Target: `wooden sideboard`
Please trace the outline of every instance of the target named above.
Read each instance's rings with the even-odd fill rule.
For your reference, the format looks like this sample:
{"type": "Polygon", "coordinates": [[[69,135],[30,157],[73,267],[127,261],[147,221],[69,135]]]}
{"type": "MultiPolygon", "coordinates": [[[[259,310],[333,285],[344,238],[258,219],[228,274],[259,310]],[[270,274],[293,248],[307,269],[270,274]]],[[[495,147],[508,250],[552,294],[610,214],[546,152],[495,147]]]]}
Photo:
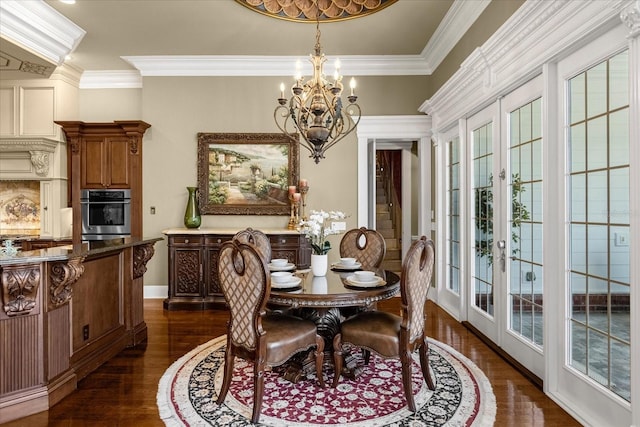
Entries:
{"type": "MultiPolygon", "coordinates": [[[[194,230],[183,228],[162,231],[168,238],[168,298],[164,300],[164,309],[169,310],[201,310],[225,307],[225,301],[220,286],[218,274],[218,262],[219,250],[224,242],[230,240],[241,229],[208,229],[194,230]]],[[[284,230],[261,230],[270,238],[272,253],[272,258],[284,258],[295,264],[299,268],[308,268],[310,264],[311,248],[305,236],[296,231],[284,230]]]]}

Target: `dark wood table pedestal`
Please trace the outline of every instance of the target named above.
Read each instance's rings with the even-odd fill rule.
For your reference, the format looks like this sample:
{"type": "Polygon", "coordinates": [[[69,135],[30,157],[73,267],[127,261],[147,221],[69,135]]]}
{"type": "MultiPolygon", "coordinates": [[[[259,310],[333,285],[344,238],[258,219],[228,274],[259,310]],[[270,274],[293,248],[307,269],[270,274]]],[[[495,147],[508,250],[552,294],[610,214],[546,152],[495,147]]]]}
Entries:
{"type": "MultiPolygon", "coordinates": [[[[299,317],[312,320],[317,326],[319,335],[324,338],[325,346],[324,352],[325,364],[333,364],[333,340],[340,330],[340,325],[343,319],[359,311],[371,309],[379,301],[390,298],[398,294],[400,277],[394,273],[380,270],[376,273],[385,279],[386,285],[378,287],[359,289],[349,286],[346,280],[348,273],[328,272],[326,277],[321,278],[312,276],[303,271],[299,276],[303,278],[301,289],[290,291],[272,288],[269,303],[270,310],[282,310],[299,317]]],[[[293,358],[286,368],[283,376],[288,380],[295,383],[308,373],[315,372],[314,361],[309,352],[293,358]]],[[[353,380],[361,374],[363,368],[359,362],[361,358],[345,351],[342,375],[353,380]]]]}

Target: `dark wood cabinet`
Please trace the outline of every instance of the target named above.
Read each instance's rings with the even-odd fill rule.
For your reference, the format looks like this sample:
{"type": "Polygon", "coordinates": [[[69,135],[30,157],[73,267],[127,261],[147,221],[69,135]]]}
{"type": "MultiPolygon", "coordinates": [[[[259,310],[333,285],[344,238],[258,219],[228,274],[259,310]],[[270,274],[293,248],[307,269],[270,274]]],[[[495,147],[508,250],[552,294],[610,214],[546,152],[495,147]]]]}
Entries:
{"type": "Polygon", "coordinates": [[[85,137],[82,142],[81,183],[83,189],[120,188],[130,188],[131,185],[129,171],[130,167],[129,152],[129,141],[127,137],[114,138],[96,137],[85,137]]]}
{"type": "MultiPolygon", "coordinates": [[[[231,239],[236,232],[217,232],[213,230],[199,230],[195,232],[189,232],[185,229],[176,229],[163,232],[168,236],[168,252],[169,282],[168,297],[164,302],[164,308],[168,310],[200,310],[225,307],[225,301],[220,286],[218,271],[218,261],[219,251],[223,243],[231,239]]],[[[311,248],[305,236],[296,232],[284,231],[265,232],[270,238],[272,249],[272,258],[285,258],[300,268],[308,268],[310,262],[311,248]]]]}
{"type": "Polygon", "coordinates": [[[145,131],[151,126],[143,121],[133,120],[131,121],[115,121],[111,123],[87,123],[80,121],[54,121],[63,128],[67,143],[68,204],[73,208],[73,234],[72,238],[74,242],[81,242],[82,223],[80,197],[82,189],[99,189],[106,188],[131,190],[131,237],[142,238],[142,139],[145,131]]]}

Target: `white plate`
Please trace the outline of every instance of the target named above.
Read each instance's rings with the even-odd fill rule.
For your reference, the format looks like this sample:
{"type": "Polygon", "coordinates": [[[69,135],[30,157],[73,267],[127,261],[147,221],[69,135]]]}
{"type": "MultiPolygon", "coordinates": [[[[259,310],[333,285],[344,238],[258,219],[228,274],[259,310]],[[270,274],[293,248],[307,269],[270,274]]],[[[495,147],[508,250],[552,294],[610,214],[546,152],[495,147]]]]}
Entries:
{"type": "Polygon", "coordinates": [[[270,271],[289,271],[295,269],[295,264],[291,263],[288,263],[283,266],[276,266],[270,263],[268,265],[270,271]]]}
{"type": "Polygon", "coordinates": [[[354,286],[366,288],[383,286],[386,285],[386,281],[379,276],[375,276],[375,280],[369,281],[358,281],[355,275],[351,275],[346,278],[348,284],[354,286]]]}
{"type": "Polygon", "coordinates": [[[271,286],[274,289],[285,289],[292,288],[296,287],[300,285],[302,281],[303,280],[299,277],[292,276],[291,280],[287,282],[283,283],[276,283],[272,281],[271,286]]]}
{"type": "Polygon", "coordinates": [[[332,268],[340,270],[346,270],[350,271],[360,269],[361,267],[361,263],[356,262],[352,264],[348,265],[344,265],[340,262],[337,262],[332,265],[332,268]]]}

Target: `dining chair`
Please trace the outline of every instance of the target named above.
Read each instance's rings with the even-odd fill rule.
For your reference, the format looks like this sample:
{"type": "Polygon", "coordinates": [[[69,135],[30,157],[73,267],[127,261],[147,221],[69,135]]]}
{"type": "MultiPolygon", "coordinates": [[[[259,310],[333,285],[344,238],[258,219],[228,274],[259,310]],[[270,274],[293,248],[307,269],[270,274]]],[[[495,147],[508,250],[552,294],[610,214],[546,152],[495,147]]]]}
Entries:
{"type": "Polygon", "coordinates": [[[271,246],[269,237],[263,232],[250,227],[236,233],[233,238],[241,242],[246,243],[250,243],[256,246],[268,264],[271,260],[271,246]]]}
{"type": "Polygon", "coordinates": [[[252,422],[257,423],[260,416],[264,387],[264,373],[272,367],[279,366],[288,361],[294,355],[314,348],[316,374],[321,387],[325,387],[322,372],[324,341],[318,334],[316,326],[312,321],[282,314],[267,314],[265,308],[270,292],[271,283],[267,263],[254,245],[233,240],[224,243],[221,247],[218,266],[221,288],[230,310],[230,319],[227,326],[227,341],[225,354],[224,378],[217,402],[220,406],[224,402],[231,383],[236,356],[252,362],[254,373],[252,422]]]}
{"type": "Polygon", "coordinates": [[[405,397],[409,408],[412,412],[416,411],[411,378],[412,352],[419,350],[421,371],[429,389],[434,391],[435,387],[429,368],[428,359],[428,345],[425,327],[425,305],[433,272],[435,252],[433,241],[424,236],[413,242],[402,264],[400,288],[401,300],[401,316],[377,310],[361,312],[342,322],[340,333],[336,334],[333,340],[335,372],[332,387],[338,386],[343,364],[343,345],[348,344],[366,350],[364,364],[369,365],[370,350],[384,358],[399,358],[402,366],[401,370],[405,397]]]}
{"type": "Polygon", "coordinates": [[[356,229],[352,229],[346,232],[342,238],[340,244],[340,256],[356,258],[364,270],[373,270],[379,268],[386,254],[386,243],[384,237],[378,231],[363,227],[356,229]]]}

